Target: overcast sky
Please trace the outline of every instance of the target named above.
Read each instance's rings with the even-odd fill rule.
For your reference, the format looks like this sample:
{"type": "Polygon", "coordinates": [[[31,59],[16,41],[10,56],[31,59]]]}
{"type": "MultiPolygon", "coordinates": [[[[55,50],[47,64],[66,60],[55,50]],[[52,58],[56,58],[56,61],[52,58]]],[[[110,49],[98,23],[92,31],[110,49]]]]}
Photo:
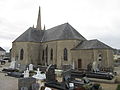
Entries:
{"type": "Polygon", "coordinates": [[[4,49],[8,51],[12,46],[12,41],[14,41],[17,37],[34,24],[36,26],[37,19],[38,13],[38,9],[40,5],[41,7],[42,23],[42,27],[43,27],[45,23],[47,29],[53,27],[67,22],[72,25],[75,29],[87,39],[89,40],[92,39],[97,39],[101,41],[114,48],[120,48],[120,0],[0,0],[0,46],[4,48],[4,49]]]}

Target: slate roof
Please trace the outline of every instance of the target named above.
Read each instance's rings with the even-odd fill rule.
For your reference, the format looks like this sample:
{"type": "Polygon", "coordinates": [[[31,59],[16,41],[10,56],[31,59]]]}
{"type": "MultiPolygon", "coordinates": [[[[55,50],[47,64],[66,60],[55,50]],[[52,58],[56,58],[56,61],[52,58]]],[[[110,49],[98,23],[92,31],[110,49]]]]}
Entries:
{"type": "Polygon", "coordinates": [[[74,48],[71,50],[76,50],[89,49],[113,49],[111,47],[96,39],[94,40],[88,40],[84,41],[79,44],[74,48]]]}
{"type": "Polygon", "coordinates": [[[86,40],[82,35],[73,28],[70,24],[66,23],[65,24],[59,25],[50,29],[49,28],[46,32],[45,30],[45,33],[43,37],[43,41],[42,39],[43,42],[54,40],[66,40],[71,39],[69,40],[73,39],[86,40]]]}
{"type": "Polygon", "coordinates": [[[0,47],[0,51],[6,51],[1,47],[0,47]]]}
{"type": "Polygon", "coordinates": [[[70,24],[66,23],[65,24],[59,25],[50,29],[46,30],[36,30],[36,28],[30,28],[27,30],[14,41],[15,42],[21,42],[22,41],[23,42],[28,41],[39,42],[43,42],[55,40],[67,40],[71,39],[69,40],[73,39],[86,40],[82,35],[73,28],[70,24]]]}
{"type": "Polygon", "coordinates": [[[44,31],[42,30],[37,30],[34,28],[31,27],[22,34],[15,40],[12,42],[24,42],[28,41],[37,42],[41,42],[42,38],[44,34],[44,31]]]}

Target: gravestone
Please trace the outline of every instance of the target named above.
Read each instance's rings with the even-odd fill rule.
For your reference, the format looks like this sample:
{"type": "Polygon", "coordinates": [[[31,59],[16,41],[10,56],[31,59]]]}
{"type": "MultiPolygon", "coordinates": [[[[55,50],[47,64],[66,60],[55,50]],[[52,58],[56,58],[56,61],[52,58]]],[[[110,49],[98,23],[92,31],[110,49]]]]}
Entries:
{"type": "Polygon", "coordinates": [[[62,75],[63,75],[63,82],[67,82],[65,81],[69,82],[72,78],[71,77],[71,68],[70,70],[64,71],[62,75]]]}
{"type": "Polygon", "coordinates": [[[33,71],[33,64],[29,64],[29,71],[33,71]]]}
{"type": "Polygon", "coordinates": [[[29,72],[28,67],[26,71],[24,71],[24,78],[30,77],[29,76],[29,72]]]}
{"type": "Polygon", "coordinates": [[[17,68],[19,69],[21,65],[22,64],[17,64],[17,68]]]}
{"type": "Polygon", "coordinates": [[[19,69],[21,72],[26,70],[26,65],[20,64],[19,69]]]}
{"type": "Polygon", "coordinates": [[[55,65],[52,65],[52,64],[48,66],[46,70],[46,81],[49,82],[56,82],[55,69],[55,65]]]}
{"type": "Polygon", "coordinates": [[[32,90],[39,90],[40,86],[38,83],[34,83],[33,85],[32,83],[32,90]]]}
{"type": "Polygon", "coordinates": [[[9,68],[12,69],[16,69],[16,61],[12,61],[10,64],[9,68]]]}
{"type": "Polygon", "coordinates": [[[62,65],[62,70],[64,70],[65,71],[73,68],[72,65],[62,65]]]}
{"type": "Polygon", "coordinates": [[[32,90],[32,86],[35,82],[36,84],[36,79],[32,78],[22,78],[18,79],[18,90],[21,90],[22,87],[27,87],[29,89],[27,90],[32,90]]]}

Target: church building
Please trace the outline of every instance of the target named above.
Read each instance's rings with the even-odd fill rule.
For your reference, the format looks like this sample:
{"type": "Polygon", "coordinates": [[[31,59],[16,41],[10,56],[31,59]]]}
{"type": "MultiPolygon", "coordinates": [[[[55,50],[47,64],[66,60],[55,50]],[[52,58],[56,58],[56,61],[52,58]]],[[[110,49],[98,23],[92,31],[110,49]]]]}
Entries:
{"type": "Polygon", "coordinates": [[[50,64],[56,64],[58,68],[60,68],[64,65],[71,65],[76,69],[82,68],[83,69],[87,68],[87,65],[96,61],[100,62],[102,67],[112,67],[113,61],[113,52],[111,47],[96,39],[92,40],[88,40],[84,37],[68,23],[65,23],[51,28],[46,30],[41,28],[41,20],[40,7],[39,10],[37,22],[37,26],[35,27],[31,27],[29,28],[22,34],[12,42],[12,45],[11,58],[16,60],[16,62],[22,65],[26,65],[30,64],[46,66],[50,64]]]}

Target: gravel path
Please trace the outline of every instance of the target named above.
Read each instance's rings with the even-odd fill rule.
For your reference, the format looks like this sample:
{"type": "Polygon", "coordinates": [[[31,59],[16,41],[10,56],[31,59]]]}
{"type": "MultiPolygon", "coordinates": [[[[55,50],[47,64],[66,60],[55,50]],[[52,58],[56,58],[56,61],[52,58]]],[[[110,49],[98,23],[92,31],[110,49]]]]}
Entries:
{"type": "Polygon", "coordinates": [[[101,83],[101,85],[103,88],[103,90],[116,90],[117,86],[117,84],[109,84],[101,83]]]}
{"type": "Polygon", "coordinates": [[[19,80],[13,77],[5,76],[5,74],[4,73],[0,73],[0,90],[18,90],[17,85],[18,87],[18,82],[17,84],[18,81],[19,80]]]}
{"type": "Polygon", "coordinates": [[[0,90],[18,90],[18,79],[13,77],[5,76],[5,73],[2,73],[1,71],[3,68],[7,68],[5,67],[9,65],[9,64],[10,63],[6,64],[3,66],[1,67],[0,65],[0,90]]]}

